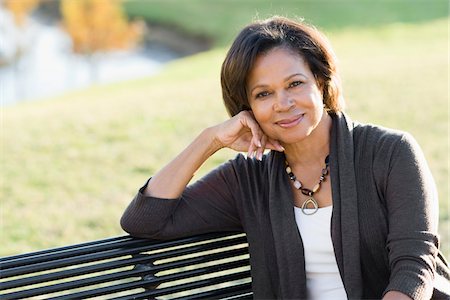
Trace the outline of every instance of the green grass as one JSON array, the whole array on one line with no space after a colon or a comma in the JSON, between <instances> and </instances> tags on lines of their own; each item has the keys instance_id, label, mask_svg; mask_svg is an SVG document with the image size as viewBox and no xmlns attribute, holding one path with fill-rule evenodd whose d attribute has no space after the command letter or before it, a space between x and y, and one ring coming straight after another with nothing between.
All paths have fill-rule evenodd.
<instances>
[{"instance_id":1,"label":"green grass","mask_svg":"<svg viewBox=\"0 0 450 300\"><path fill-rule=\"evenodd\" d=\"M122 234L118 221L124 209L144 181L185 146L204 128L227 118L221 99L219 72L226 48L220 48L176 61L155 77L113 85L96 87L61 97L2 108L0 166L2 170L2 179L0 183L1 217L0 229L2 244L0 255L4 255L75 243ZM448 96L448 18L421 20L417 23L408 22L362 27L343 26L336 29L325 29L340 59L349 114L356 120L380 124L409 131L414 135L421 145L437 182L440 198L440 231L444 253L450 255L449 191ZM198 173L197 177L235 154L230 151L221 151L211 158Z\"/></svg>"},{"instance_id":2,"label":"green grass","mask_svg":"<svg viewBox=\"0 0 450 300\"><path fill-rule=\"evenodd\" d=\"M216 46L228 45L243 26L255 19L261 19L276 14L291 17L301 17L325 30L337 30L345 28L371 28L396 23L414 23L425 22L439 18L445 18L448 14L448 1L441 0L318 0L199 0L123 0L125 9L130 16L144 18L153 23L165 24L196 35L203 35L212 38Z\"/></svg>"}]
</instances>

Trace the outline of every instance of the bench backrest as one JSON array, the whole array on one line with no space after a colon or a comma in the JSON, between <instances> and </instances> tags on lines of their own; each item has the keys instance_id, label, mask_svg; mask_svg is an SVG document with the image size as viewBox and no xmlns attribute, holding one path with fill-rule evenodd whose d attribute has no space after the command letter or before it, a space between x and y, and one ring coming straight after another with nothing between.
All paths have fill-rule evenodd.
<instances>
[{"instance_id":1,"label":"bench backrest","mask_svg":"<svg viewBox=\"0 0 450 300\"><path fill-rule=\"evenodd\" d=\"M252 299L248 247L245 235L241 233L215 233L168 241L157 241L126 236L14 256L0 258L0 299L21 299L33 297L59 299L84 299L88 298L121 299Z\"/></svg>"}]
</instances>

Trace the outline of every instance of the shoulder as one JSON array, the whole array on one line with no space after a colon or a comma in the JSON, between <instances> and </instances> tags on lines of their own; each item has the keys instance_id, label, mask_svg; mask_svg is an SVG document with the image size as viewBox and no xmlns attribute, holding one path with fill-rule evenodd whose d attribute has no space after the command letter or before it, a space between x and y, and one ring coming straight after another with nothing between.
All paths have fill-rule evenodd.
<instances>
[{"instance_id":1,"label":"shoulder","mask_svg":"<svg viewBox=\"0 0 450 300\"><path fill-rule=\"evenodd\" d=\"M234 184L241 186L249 186L262 188L260 187L266 184L272 177L276 176L277 172L284 168L284 153L274 151L270 151L263 155L261 162L254 158L250 158L242 154L239 154L234 158L224 163L215 170L215 171L220 173L223 178L228 182L234 181Z\"/></svg>"},{"instance_id":2,"label":"shoulder","mask_svg":"<svg viewBox=\"0 0 450 300\"><path fill-rule=\"evenodd\" d=\"M274 157L280 155L277 153L273 153L272 151L263 155L262 160L260 161L254 158L250 158L240 153L236 155L236 157L223 164L221 168L225 168L232 169L237 175L250 176L260 176L263 174L267 173L268 169L275 159L279 161L279 157Z\"/></svg>"},{"instance_id":3,"label":"shoulder","mask_svg":"<svg viewBox=\"0 0 450 300\"><path fill-rule=\"evenodd\" d=\"M404 136L410 136L410 134L404 131L399 130L385 127L384 126L368 123L353 122L354 125L353 130L353 134L354 140L358 142L366 140L372 142L394 144L404 138Z\"/></svg>"},{"instance_id":4,"label":"shoulder","mask_svg":"<svg viewBox=\"0 0 450 300\"><path fill-rule=\"evenodd\" d=\"M353 139L355 143L355 147L374 148L375 152L381 152L386 154L390 153L391 154L397 153L398 151L402 152L408 149L415 151L420 151L420 147L414 137L408 132L396 129L389 128L379 125L364 123L354 122Z\"/></svg>"},{"instance_id":5,"label":"shoulder","mask_svg":"<svg viewBox=\"0 0 450 300\"><path fill-rule=\"evenodd\" d=\"M339 141L346 136L346 131L349 131L355 150L372 150L372 148L378 149L383 148L383 149L395 147L396 144L403 140L414 140L410 134L401 130L389 128L383 126L370 123L365 123L352 120L346 113L341 113L332 115L334 121L333 126L337 127L334 131Z\"/></svg>"},{"instance_id":6,"label":"shoulder","mask_svg":"<svg viewBox=\"0 0 450 300\"><path fill-rule=\"evenodd\" d=\"M380 167L381 165L388 166L389 170L396 162L403 161L409 161L409 163L417 164L421 164L425 163L425 159L422 150L414 137L408 132L396 129L389 128L379 125L354 122L353 136L355 151L360 153L361 158L366 159L371 158L374 164Z\"/></svg>"},{"instance_id":7,"label":"shoulder","mask_svg":"<svg viewBox=\"0 0 450 300\"><path fill-rule=\"evenodd\" d=\"M253 203L259 199L261 195L267 188L271 172L269 170L272 153L264 154L262 161L257 160L253 158L249 158L242 154L238 154L233 158L223 163L211 171L204 177L198 180L195 184L203 183L212 186L216 189L228 191L227 193L232 194L235 199L245 199L248 204Z\"/></svg>"}]
</instances>

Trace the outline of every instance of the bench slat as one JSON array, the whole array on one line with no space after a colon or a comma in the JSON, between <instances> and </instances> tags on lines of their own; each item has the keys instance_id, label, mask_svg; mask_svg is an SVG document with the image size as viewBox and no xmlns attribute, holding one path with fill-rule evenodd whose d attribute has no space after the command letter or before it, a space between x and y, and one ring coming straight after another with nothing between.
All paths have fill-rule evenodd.
<instances>
[{"instance_id":1,"label":"bench slat","mask_svg":"<svg viewBox=\"0 0 450 300\"><path fill-rule=\"evenodd\" d=\"M57 252L63 252L69 250L82 248L90 246L95 245L106 243L113 243L125 241L130 240L135 240L137 239L130 236L120 236L122 237L117 237L100 240L62 247L54 248L38 251L10 256L2 257L0 259L0 264L6 266L10 263L17 261L23 261L23 258L35 257L38 256L45 255Z\"/></svg>"},{"instance_id":2,"label":"bench slat","mask_svg":"<svg viewBox=\"0 0 450 300\"><path fill-rule=\"evenodd\" d=\"M251 299L253 294L251 287L251 283L244 283L246 284L222 288L224 289L208 291L197 294L191 296L183 297L183 300L211 299L213 297L218 298L218 297L222 298L231 299Z\"/></svg>"},{"instance_id":3,"label":"bench slat","mask_svg":"<svg viewBox=\"0 0 450 300\"><path fill-rule=\"evenodd\" d=\"M187 239L183 239L184 243L180 240L160 243L152 242L147 241L147 245L132 248L106 249L108 250L100 253L96 252L85 254L83 251L78 254L82 255L76 255L72 253L64 258L60 259L59 255L55 256L57 257L56 262L51 256L46 259L51 261L45 261L33 264L26 264L12 268L6 267L7 263L0 264L0 278L5 278L47 270L70 266L74 264L89 263L89 262L107 259L114 258L130 254L134 254L154 250L158 250L165 247L178 246L192 240L192 238ZM246 239L241 236L236 239ZM195 242L200 241L196 239ZM146 240L139 240L144 242Z\"/></svg>"},{"instance_id":4,"label":"bench slat","mask_svg":"<svg viewBox=\"0 0 450 300\"><path fill-rule=\"evenodd\" d=\"M64 270L53 273L45 274L14 280L0 284L0 290L4 290L24 286L29 286L37 283L41 283L61 279L99 272L107 270L140 264L151 263L153 259L148 256L144 256L140 257L122 259L115 261L82 267L76 269ZM219 259L223 256L229 257L242 255L248 253L248 250L244 248L238 248L240 249L235 249L193 258L179 262L175 262L153 267L154 272L172 268L181 267L185 266L187 264L203 263Z\"/></svg>"},{"instance_id":5,"label":"bench slat","mask_svg":"<svg viewBox=\"0 0 450 300\"><path fill-rule=\"evenodd\" d=\"M204 299L225 299L229 300L234 299L253 299L253 293L251 287L251 283L242 283L244 284L239 284L228 287L217 289L211 291L201 292L193 295L187 296L183 296L175 299L191 300ZM132 299L148 299L149 295L146 293L139 294L133 295ZM118 297L110 298L108 300L130 300L130 295Z\"/></svg>"},{"instance_id":6,"label":"bench slat","mask_svg":"<svg viewBox=\"0 0 450 300\"><path fill-rule=\"evenodd\" d=\"M244 272L230 274L221 277L206 279L198 281L191 283L183 284L165 288L152 290L138 294L133 295L133 299L146 299L149 297L155 297L174 294L179 292L186 291L209 286L213 286L217 284L225 283L237 280L250 279L250 271L242 271ZM243 284L238 284L244 291L246 286L242 283ZM217 292L220 289L216 289ZM183 296L179 299L184 298ZM73 298L67 298L70 299L75 299Z\"/></svg>"},{"instance_id":7,"label":"bench slat","mask_svg":"<svg viewBox=\"0 0 450 300\"><path fill-rule=\"evenodd\" d=\"M248 245L244 234L233 232L207 234L165 241L139 239L128 236L103 240L41 251L35 253L0 258L0 299L21 299L39 296L51 297L53 299L82 299L103 296L121 299L145 299L164 296L173 296L192 299L216 298L225 299L241 299L252 297L248 252Z\"/></svg>"},{"instance_id":8,"label":"bench slat","mask_svg":"<svg viewBox=\"0 0 450 300\"><path fill-rule=\"evenodd\" d=\"M63 283L56 284L49 286L24 290L9 294L5 294L4 297L19 298L31 297L44 294L43 293L48 294L87 286L129 278L137 277L141 277L149 274L153 275L152 270L135 269L133 270L123 271L84 279L80 279ZM165 282L183 279L219 271L226 269L231 269L246 266L249 264L248 259L236 261L228 263L219 264L206 268L199 268L191 271L179 272L175 274L157 277L146 282L154 285L158 285Z\"/></svg>"},{"instance_id":9,"label":"bench slat","mask_svg":"<svg viewBox=\"0 0 450 300\"><path fill-rule=\"evenodd\" d=\"M136 258L130 258L124 259L93 265L86 266L73 269L58 271L57 272L39 275L13 280L0 284L0 290L4 290L23 286L27 286L32 285L37 283L41 283L73 277L108 270L129 266L142 263L150 262L147 257L140 257Z\"/></svg>"}]
</instances>

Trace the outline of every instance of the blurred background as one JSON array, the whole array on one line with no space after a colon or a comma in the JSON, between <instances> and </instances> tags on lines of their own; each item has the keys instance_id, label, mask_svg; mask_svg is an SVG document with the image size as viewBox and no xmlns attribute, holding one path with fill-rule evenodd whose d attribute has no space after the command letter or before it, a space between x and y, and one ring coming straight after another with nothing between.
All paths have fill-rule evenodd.
<instances>
[{"instance_id":1,"label":"blurred background","mask_svg":"<svg viewBox=\"0 0 450 300\"><path fill-rule=\"evenodd\" d=\"M118 223L122 212L145 180L180 151L203 129L227 118L221 99L220 68L227 49L237 33L246 23L276 14L305 20L322 30L331 41L339 59L348 112L354 120L396 128L412 133L422 147L436 181L440 197L440 225L441 245L446 256L450 258L449 165L449 2L445 0L321 0L317 1L271 0L0 0L0 82L1 136L0 229L1 239L0 256L77 243L124 234ZM219 151L196 174L197 178L236 154L230 151Z\"/></svg>"}]
</instances>

